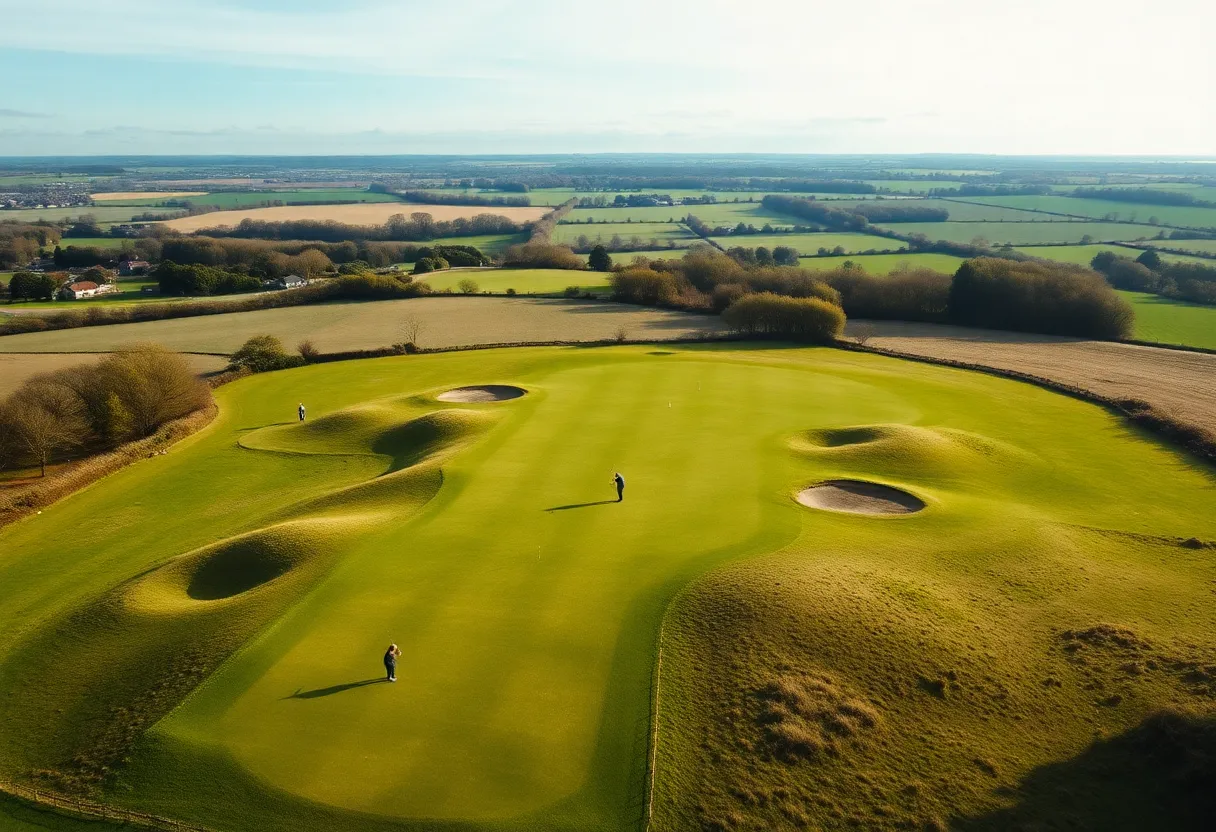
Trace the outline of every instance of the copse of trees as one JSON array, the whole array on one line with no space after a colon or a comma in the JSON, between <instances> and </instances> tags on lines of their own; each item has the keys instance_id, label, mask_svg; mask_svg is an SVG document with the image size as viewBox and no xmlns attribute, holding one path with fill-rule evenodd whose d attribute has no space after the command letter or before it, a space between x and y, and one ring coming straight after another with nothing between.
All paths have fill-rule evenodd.
<instances>
[{"instance_id":1,"label":"copse of trees","mask_svg":"<svg viewBox=\"0 0 1216 832\"><path fill-rule=\"evenodd\" d=\"M1065 264L1040 261L1023 263L994 258L979 258L963 262L952 280L948 302L949 318L953 323L984 328L1108 339L1124 338L1130 334L1134 318L1133 308L1115 294L1101 276L1090 270Z\"/></svg>"},{"instance_id":2,"label":"copse of trees","mask_svg":"<svg viewBox=\"0 0 1216 832\"><path fill-rule=\"evenodd\" d=\"M168 296L202 296L223 295L244 292L255 291L261 288L263 282L260 278L249 275L201 265L179 265L166 259L153 271L152 276L157 279L161 294Z\"/></svg>"},{"instance_id":3,"label":"copse of trees","mask_svg":"<svg viewBox=\"0 0 1216 832\"><path fill-rule=\"evenodd\" d=\"M821 202L800 197L787 196L779 194L768 194L760 202L765 208L809 220L827 228L850 231L861 231L866 227L867 221L865 217L857 213L840 209Z\"/></svg>"},{"instance_id":4,"label":"copse of trees","mask_svg":"<svg viewBox=\"0 0 1216 832\"><path fill-rule=\"evenodd\" d=\"M211 402L209 387L200 381L182 357L157 346L141 346L116 352L97 363L67 368L31 378L0 404L0 469L38 465L45 476L45 466L66 452L96 453L122 443L149 436L167 422L203 408Z\"/></svg>"},{"instance_id":5,"label":"copse of trees","mask_svg":"<svg viewBox=\"0 0 1216 832\"><path fill-rule=\"evenodd\" d=\"M516 207L526 207L531 205L531 198L526 196L505 197L501 196L489 197L479 195L446 193L423 190L409 190L399 195L408 202L423 204L448 205L458 205ZM526 192L527 186L523 186Z\"/></svg>"},{"instance_id":6,"label":"copse of trees","mask_svg":"<svg viewBox=\"0 0 1216 832\"><path fill-rule=\"evenodd\" d=\"M934 188L929 190L929 195L946 197L957 196L1022 196L1045 195L1053 192L1049 185L1001 185L965 184L955 188Z\"/></svg>"},{"instance_id":7,"label":"copse of trees","mask_svg":"<svg viewBox=\"0 0 1216 832\"><path fill-rule=\"evenodd\" d=\"M35 224L6 220L0 222L0 269L24 266L36 257L41 248L58 242L61 235L59 228L53 225Z\"/></svg>"},{"instance_id":8,"label":"copse of trees","mask_svg":"<svg viewBox=\"0 0 1216 832\"><path fill-rule=\"evenodd\" d=\"M817 343L831 343L844 331L845 314L841 307L819 298L794 298L766 292L743 295L722 312L723 321L734 330L750 336L769 337Z\"/></svg>"},{"instance_id":9,"label":"copse of trees","mask_svg":"<svg viewBox=\"0 0 1216 832\"><path fill-rule=\"evenodd\" d=\"M27 300L41 300L46 301L53 300L62 280L52 274L21 271L13 274L7 289L10 301Z\"/></svg>"},{"instance_id":10,"label":"copse of trees","mask_svg":"<svg viewBox=\"0 0 1216 832\"><path fill-rule=\"evenodd\" d=\"M775 246L771 251L766 247L761 246L756 248L732 247L726 251L727 255L745 265L772 266L797 266L799 262L799 254L795 248L787 246Z\"/></svg>"},{"instance_id":11,"label":"copse of trees","mask_svg":"<svg viewBox=\"0 0 1216 832\"><path fill-rule=\"evenodd\" d=\"M1104 275L1111 285L1120 289L1154 293L1166 297L1204 304L1216 305L1216 267L1201 263L1164 261L1155 251L1147 250L1134 260L1108 252L1101 252L1092 259L1091 268Z\"/></svg>"},{"instance_id":12,"label":"copse of trees","mask_svg":"<svg viewBox=\"0 0 1216 832\"><path fill-rule=\"evenodd\" d=\"M581 270L587 267L583 259L566 246L552 244L547 242L531 242L510 247L502 254L502 265L509 267L548 268L556 269Z\"/></svg>"},{"instance_id":13,"label":"copse of trees","mask_svg":"<svg viewBox=\"0 0 1216 832\"><path fill-rule=\"evenodd\" d=\"M1180 190L1163 190L1147 188L1092 188L1080 187L1071 194L1076 197L1106 200L1137 204L1216 208L1216 202L1197 199L1190 193Z\"/></svg>"},{"instance_id":14,"label":"copse of trees","mask_svg":"<svg viewBox=\"0 0 1216 832\"><path fill-rule=\"evenodd\" d=\"M821 275L823 281L839 292L841 305L849 317L882 320L899 320L929 322L946 321L952 276L927 269L900 268L885 276L871 275L847 262L844 267Z\"/></svg>"},{"instance_id":15,"label":"copse of trees","mask_svg":"<svg viewBox=\"0 0 1216 832\"><path fill-rule=\"evenodd\" d=\"M863 216L870 223L932 222L943 222L949 220L948 210L938 207L919 205L914 201L870 201L863 204L854 205L847 208L849 212Z\"/></svg>"}]
</instances>

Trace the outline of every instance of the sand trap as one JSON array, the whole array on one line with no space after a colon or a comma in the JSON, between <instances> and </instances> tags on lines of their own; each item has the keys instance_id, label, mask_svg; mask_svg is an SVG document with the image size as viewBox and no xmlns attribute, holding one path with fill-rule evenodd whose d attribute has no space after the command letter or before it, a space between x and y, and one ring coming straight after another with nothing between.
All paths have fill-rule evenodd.
<instances>
[{"instance_id":1,"label":"sand trap","mask_svg":"<svg viewBox=\"0 0 1216 832\"><path fill-rule=\"evenodd\" d=\"M917 512L925 507L925 502L908 492L875 483L855 480L833 480L820 483L799 492L796 496L798 502L808 507L839 512L872 515L899 515Z\"/></svg>"},{"instance_id":2,"label":"sand trap","mask_svg":"<svg viewBox=\"0 0 1216 832\"><path fill-rule=\"evenodd\" d=\"M526 391L519 387L507 385L478 385L458 388L437 395L438 400L448 402L471 403L498 402L514 399L525 395Z\"/></svg>"}]
</instances>

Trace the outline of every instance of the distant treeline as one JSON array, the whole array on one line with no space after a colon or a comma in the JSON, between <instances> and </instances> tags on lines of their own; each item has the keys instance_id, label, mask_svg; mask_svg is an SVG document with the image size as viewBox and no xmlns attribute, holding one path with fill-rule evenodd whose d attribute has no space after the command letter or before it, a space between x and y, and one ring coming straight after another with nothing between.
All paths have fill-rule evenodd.
<instances>
[{"instance_id":1,"label":"distant treeline","mask_svg":"<svg viewBox=\"0 0 1216 832\"><path fill-rule=\"evenodd\" d=\"M996 185L968 184L953 188L934 188L929 191L929 196L942 197L957 197L1006 196L1028 196L1045 195L1053 192L1051 187L1046 185Z\"/></svg>"},{"instance_id":2,"label":"distant treeline","mask_svg":"<svg viewBox=\"0 0 1216 832\"><path fill-rule=\"evenodd\" d=\"M502 197L487 197L480 195L446 193L422 190L409 190L399 194L407 202L424 204L447 205L494 206L505 207L527 207L532 204L530 197L524 196Z\"/></svg>"},{"instance_id":3,"label":"distant treeline","mask_svg":"<svg viewBox=\"0 0 1216 832\"><path fill-rule=\"evenodd\" d=\"M765 208L812 221L826 228L849 231L863 231L871 221L887 223L898 222L938 222L948 220L949 215L946 209L894 201L876 201L842 207L811 199L774 194L764 196L761 203Z\"/></svg>"},{"instance_id":4,"label":"distant treeline","mask_svg":"<svg viewBox=\"0 0 1216 832\"><path fill-rule=\"evenodd\" d=\"M1144 252L1134 260L1108 252L1102 252L1095 256L1091 262L1092 268L1104 275L1114 287L1130 291L1146 292L1201 304L1216 305L1216 266L1192 262L1168 262L1160 258L1156 251L1150 249Z\"/></svg>"},{"instance_id":5,"label":"distant treeline","mask_svg":"<svg viewBox=\"0 0 1216 832\"><path fill-rule=\"evenodd\" d=\"M1192 194L1182 191L1141 188L1077 188L1072 195L1076 197L1141 204L1173 206L1216 208L1216 202L1196 199Z\"/></svg>"},{"instance_id":6,"label":"distant treeline","mask_svg":"<svg viewBox=\"0 0 1216 832\"><path fill-rule=\"evenodd\" d=\"M26 223L15 221L0 221L0 269L8 269L26 264L35 257L43 246L54 244L59 241L61 234L60 229L53 225Z\"/></svg>"},{"instance_id":7,"label":"distant treeline","mask_svg":"<svg viewBox=\"0 0 1216 832\"><path fill-rule=\"evenodd\" d=\"M504 216L485 214L445 221L437 221L428 213L416 212L407 217L403 214L392 215L384 225L361 226L326 220L296 220L273 222L244 219L237 226L207 229L207 236L281 240L314 240L326 242L399 241L427 241L442 237L454 237L520 233L529 226L512 221Z\"/></svg>"}]
</instances>

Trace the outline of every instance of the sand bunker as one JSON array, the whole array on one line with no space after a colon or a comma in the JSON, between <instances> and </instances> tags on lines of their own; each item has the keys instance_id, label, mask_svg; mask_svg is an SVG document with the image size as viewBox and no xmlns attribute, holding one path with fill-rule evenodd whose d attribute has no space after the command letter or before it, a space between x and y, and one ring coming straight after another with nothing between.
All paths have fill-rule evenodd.
<instances>
[{"instance_id":1,"label":"sand bunker","mask_svg":"<svg viewBox=\"0 0 1216 832\"><path fill-rule=\"evenodd\" d=\"M505 401L521 397L526 393L525 389L509 385L477 385L452 389L438 395L436 399L446 402L471 403L479 403Z\"/></svg>"},{"instance_id":2,"label":"sand bunker","mask_svg":"<svg viewBox=\"0 0 1216 832\"><path fill-rule=\"evenodd\" d=\"M917 512L925 508L925 502L908 492L880 484L856 480L830 480L812 486L799 492L796 497L798 502L808 507L839 512L872 515L899 515Z\"/></svg>"}]
</instances>

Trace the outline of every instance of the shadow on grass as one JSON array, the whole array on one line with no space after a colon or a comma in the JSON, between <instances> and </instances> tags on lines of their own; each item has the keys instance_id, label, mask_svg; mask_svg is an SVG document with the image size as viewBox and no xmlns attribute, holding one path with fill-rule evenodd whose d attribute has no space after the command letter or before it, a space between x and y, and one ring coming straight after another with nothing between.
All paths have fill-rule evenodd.
<instances>
[{"instance_id":1,"label":"shadow on grass","mask_svg":"<svg viewBox=\"0 0 1216 832\"><path fill-rule=\"evenodd\" d=\"M1074 759L1046 765L1031 772L1011 794L1017 801L1014 805L977 817L956 820L950 828L972 832L989 832L1021 830L1211 830L1216 816L1216 713L1195 714L1166 711L1151 716L1122 735L1096 742Z\"/></svg>"},{"instance_id":2,"label":"shadow on grass","mask_svg":"<svg viewBox=\"0 0 1216 832\"><path fill-rule=\"evenodd\" d=\"M614 504L619 501L610 499L598 501L564 505L552 507L545 509L546 512L551 512L568 510L603 505Z\"/></svg>"},{"instance_id":3,"label":"shadow on grass","mask_svg":"<svg viewBox=\"0 0 1216 832\"><path fill-rule=\"evenodd\" d=\"M369 679L306 691L298 691L283 699L309 699L325 697L358 688L387 681L385 677Z\"/></svg>"}]
</instances>

